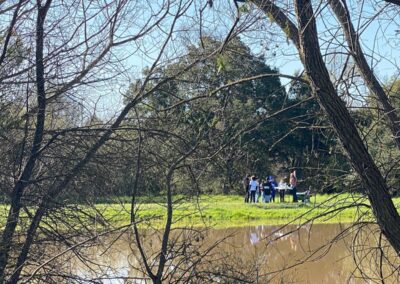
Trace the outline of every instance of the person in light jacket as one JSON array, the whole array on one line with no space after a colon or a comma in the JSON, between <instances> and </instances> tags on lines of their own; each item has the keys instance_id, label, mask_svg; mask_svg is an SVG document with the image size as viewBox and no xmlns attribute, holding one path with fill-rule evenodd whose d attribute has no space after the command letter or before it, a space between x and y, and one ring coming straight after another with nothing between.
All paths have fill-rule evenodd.
<instances>
[{"instance_id":1,"label":"person in light jacket","mask_svg":"<svg viewBox=\"0 0 400 284\"><path fill-rule=\"evenodd\" d=\"M259 183L257 182L257 178L254 176L252 176L249 186L250 186L250 204L251 202L255 203L256 202L255 198L256 192L259 188Z\"/></svg>"}]
</instances>

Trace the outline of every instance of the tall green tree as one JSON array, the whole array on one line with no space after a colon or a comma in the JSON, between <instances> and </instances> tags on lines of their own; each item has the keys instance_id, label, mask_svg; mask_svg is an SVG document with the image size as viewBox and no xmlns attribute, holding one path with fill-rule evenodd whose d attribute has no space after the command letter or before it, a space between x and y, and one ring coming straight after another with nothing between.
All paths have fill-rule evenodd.
<instances>
[{"instance_id":1,"label":"tall green tree","mask_svg":"<svg viewBox=\"0 0 400 284\"><path fill-rule=\"evenodd\" d=\"M157 84L159 80L183 68L200 57L205 59L188 71L160 87L152 97L146 100L144 105L136 109L140 114L142 126L149 129L158 128L191 139L203 130L204 136L198 152L204 158L210 155L207 165L193 163L194 168L207 170L203 175L204 187L213 192L221 192L226 193L240 190L239 182L245 173L253 173L263 177L270 174L285 174L289 167L312 168L304 171L304 176L316 176L313 162L320 160L322 151L328 159L331 146L323 130L313 126L323 123L317 117L319 108L310 95L310 89L303 83L293 82L288 94L280 82L278 71L268 66L263 57L256 56L244 42L236 38L227 43L221 51L215 54L222 42L208 36L196 45L190 45L187 49L187 54L172 64L158 71L153 83ZM131 86L131 93L140 86L142 82L137 82ZM158 176L154 171L150 176Z\"/></svg>"}]
</instances>

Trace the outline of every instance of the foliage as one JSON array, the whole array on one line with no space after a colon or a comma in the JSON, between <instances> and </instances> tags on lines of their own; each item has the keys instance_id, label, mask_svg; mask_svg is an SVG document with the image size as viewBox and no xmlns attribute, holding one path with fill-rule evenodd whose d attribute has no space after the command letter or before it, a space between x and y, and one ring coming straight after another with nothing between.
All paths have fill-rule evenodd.
<instances>
[{"instance_id":1,"label":"foliage","mask_svg":"<svg viewBox=\"0 0 400 284\"><path fill-rule=\"evenodd\" d=\"M178 70L183 70L191 63L195 66L175 79L164 84L131 115L131 123L137 123L139 116L141 128L165 132L162 145L155 137L146 136L143 148L146 153L142 158L142 186L146 181L148 190L157 193L163 187L155 177L160 176L160 157L171 157L171 145L168 141L179 136L190 141L201 140L196 151L196 155L191 161L191 170L195 176L201 175L200 183L202 188L208 188L214 193L242 192L240 182L244 174L251 173L264 177L271 174L286 177L289 167L298 167L300 178L305 177L304 188L312 184L315 189L327 187L329 181L321 181L319 177L326 174L324 164L331 164L338 174L346 165L342 156L332 150L336 144L329 129L324 128L325 120L321 119L321 114L316 103L310 96L310 91L306 84L293 81L288 94L281 84L278 71L270 68L266 63L264 58L253 55L250 49L238 38L233 39L225 45L221 52L214 53L223 43L210 37L204 37L198 45L188 45L187 54L165 68L159 69L149 88L158 83ZM127 100L139 90L142 83L138 81L132 85L127 95ZM192 184L194 180L187 180L183 182ZM198 58L207 58L198 62ZM157 153L152 152L156 147Z\"/></svg>"}]
</instances>

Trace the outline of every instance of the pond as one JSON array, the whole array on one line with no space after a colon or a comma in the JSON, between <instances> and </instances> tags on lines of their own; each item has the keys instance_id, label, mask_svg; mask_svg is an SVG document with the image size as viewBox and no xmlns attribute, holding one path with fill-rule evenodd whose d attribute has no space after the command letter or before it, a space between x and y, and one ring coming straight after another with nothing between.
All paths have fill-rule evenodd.
<instances>
[{"instance_id":1,"label":"pond","mask_svg":"<svg viewBox=\"0 0 400 284\"><path fill-rule=\"evenodd\" d=\"M350 225L326 224L300 226L259 226L223 229L196 229L186 232L177 229L171 234L175 244L167 257L171 259L166 266L167 277L165 284L178 279L183 283L188 282L188 271L196 271L196 276L209 277L208 281L219 283L240 283L244 281L250 283L369 283L380 282L378 278L383 275L388 283L397 283L398 272L397 267L393 268L383 262L381 270L375 269L382 260L375 251L365 250L378 238L374 237L373 230L357 229L357 238ZM132 232L128 232L117 236L109 236L96 246L87 249L86 254L90 254L90 262L101 264L100 268L77 259L69 264L71 269L82 278L91 279L95 277L99 283L151 283L144 272L144 266ZM149 259L149 266L155 265L152 271L156 271L156 262L150 259L157 259L161 241L161 233L147 231L142 233L142 241L145 253ZM363 267L364 276L358 271L354 259ZM194 283L205 283L197 279ZM179 275L185 273L185 277L180 278ZM394 256L392 260L399 261ZM207 250L216 245L211 251Z\"/></svg>"}]
</instances>

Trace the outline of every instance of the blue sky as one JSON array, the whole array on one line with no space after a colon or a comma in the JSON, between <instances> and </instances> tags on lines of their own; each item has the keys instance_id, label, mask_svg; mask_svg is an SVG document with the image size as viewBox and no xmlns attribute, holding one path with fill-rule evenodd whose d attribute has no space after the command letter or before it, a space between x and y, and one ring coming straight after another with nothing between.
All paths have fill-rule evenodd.
<instances>
[{"instance_id":1,"label":"blue sky","mask_svg":"<svg viewBox=\"0 0 400 284\"><path fill-rule=\"evenodd\" d=\"M363 48L369 62L375 73L381 81L385 82L394 76L399 76L398 60L399 56L400 37L397 32L399 28L396 11L385 8L385 14L381 10L386 4L382 1L377 1L362 2L352 1L348 4L352 13L353 24L360 31ZM243 14L243 23L258 19L240 35L243 41L249 44L255 54L265 56L267 64L278 69L282 74L294 75L303 69L294 46L288 41L276 25L268 21L267 17L258 11L252 11L247 14ZM222 40L227 34L236 16L234 6L224 1L215 1L213 8L206 8L204 16L203 35L212 35ZM127 61L131 72L130 78L125 78L117 88L113 88L114 96L105 96L99 103L106 111L111 104L113 112L117 106L122 107L122 96L116 96L115 91L123 94L131 80L140 76L140 71L150 64L158 50L156 45L149 47L148 52L138 52ZM329 9L326 7L322 10L317 12L319 16L318 23L320 42L323 54L335 53L345 51L341 45L343 41L340 30L337 30L337 24ZM188 17L186 21L182 21L179 26L180 30L185 30L183 38L176 37L168 52L168 56L183 52L187 43L184 39L185 35L194 44L199 38L199 27L190 23L197 19ZM327 56L328 67L333 74L342 68L343 59L339 56L333 60ZM141 43L143 48L147 49L146 44L149 46L155 42L150 41ZM188 10L189 15L200 7L193 6L193 10ZM282 79L282 84L287 84L290 80Z\"/></svg>"}]
</instances>

